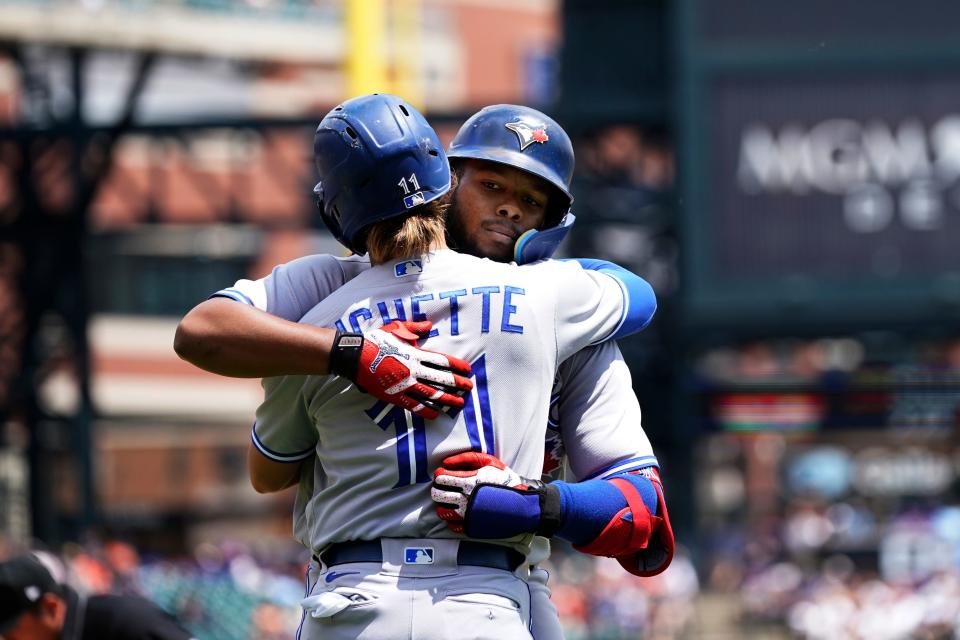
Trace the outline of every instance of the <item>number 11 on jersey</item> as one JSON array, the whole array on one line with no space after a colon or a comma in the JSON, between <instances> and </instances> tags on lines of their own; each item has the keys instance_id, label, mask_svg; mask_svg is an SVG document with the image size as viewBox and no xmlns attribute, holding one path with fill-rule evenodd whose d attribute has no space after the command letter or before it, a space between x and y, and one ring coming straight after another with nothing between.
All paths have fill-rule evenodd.
<instances>
[{"instance_id":1,"label":"number 11 on jersey","mask_svg":"<svg viewBox=\"0 0 960 640\"><path fill-rule=\"evenodd\" d=\"M412 414L397 406L390 406L385 401L380 401L365 412L383 431L393 426L395 430L396 453L398 466L398 479L393 489L412 484L429 482L425 420L420 417ZM412 451L413 455L411 460L411 439L413 443Z\"/></svg>"},{"instance_id":2,"label":"number 11 on jersey","mask_svg":"<svg viewBox=\"0 0 960 640\"><path fill-rule=\"evenodd\" d=\"M364 412L382 429L394 428L398 471L398 479L393 488L430 482L432 470L428 468L428 459L426 425L424 419L396 406L389 405L384 401L379 401ZM495 440L485 364L485 356L481 355L471 366L473 370L474 390L465 397L463 416L472 450L495 454ZM451 417L456 417L456 413L451 413Z\"/></svg>"}]
</instances>

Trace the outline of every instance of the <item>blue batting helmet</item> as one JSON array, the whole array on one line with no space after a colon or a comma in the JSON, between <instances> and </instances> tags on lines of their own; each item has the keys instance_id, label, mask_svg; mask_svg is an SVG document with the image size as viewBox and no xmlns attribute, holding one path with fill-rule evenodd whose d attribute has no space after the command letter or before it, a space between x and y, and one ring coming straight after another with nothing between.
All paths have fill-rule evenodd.
<instances>
[{"instance_id":1,"label":"blue batting helmet","mask_svg":"<svg viewBox=\"0 0 960 640\"><path fill-rule=\"evenodd\" d=\"M526 233L516 247L515 258L518 263L530 262L551 256L570 229L574 216L568 212L573 201L570 184L574 168L574 151L569 137L561 126L542 112L520 105L501 104L489 106L476 113L464 123L451 143L447 154L450 159L477 159L514 167L544 180L554 187L558 197L558 206L552 208L547 221L548 229Z\"/></svg>"},{"instance_id":2,"label":"blue batting helmet","mask_svg":"<svg viewBox=\"0 0 960 640\"><path fill-rule=\"evenodd\" d=\"M366 252L364 230L371 224L408 214L412 208L439 198L450 189L450 172L447 158L436 133L417 110L401 98L386 94L373 94L348 100L330 111L319 124L314 137L314 158L321 181L314 189L322 219L337 240L356 253Z\"/></svg>"}]
</instances>

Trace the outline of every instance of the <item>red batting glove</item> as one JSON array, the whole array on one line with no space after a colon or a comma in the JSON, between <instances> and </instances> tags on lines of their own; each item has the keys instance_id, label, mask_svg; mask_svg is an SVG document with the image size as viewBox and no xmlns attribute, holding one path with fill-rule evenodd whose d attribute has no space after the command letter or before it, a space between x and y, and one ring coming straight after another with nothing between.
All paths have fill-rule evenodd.
<instances>
[{"instance_id":1,"label":"red batting glove","mask_svg":"<svg viewBox=\"0 0 960 640\"><path fill-rule=\"evenodd\" d=\"M459 358L419 348L415 341L428 335L433 323L426 321L414 322L394 321L382 327L362 334L337 332L330 358L330 371L348 378L377 399L389 402L426 419L435 419L444 408L461 409L464 405L463 396L473 388L473 384L468 378L472 372L470 365Z\"/></svg>"}]
</instances>

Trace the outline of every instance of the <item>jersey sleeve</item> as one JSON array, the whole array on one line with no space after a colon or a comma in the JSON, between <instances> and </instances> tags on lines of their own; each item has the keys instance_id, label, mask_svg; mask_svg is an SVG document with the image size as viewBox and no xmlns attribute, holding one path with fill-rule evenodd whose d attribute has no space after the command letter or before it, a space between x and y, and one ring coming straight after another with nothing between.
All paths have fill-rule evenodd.
<instances>
[{"instance_id":1,"label":"jersey sleeve","mask_svg":"<svg viewBox=\"0 0 960 640\"><path fill-rule=\"evenodd\" d=\"M644 329L652 320L657 308L656 298L653 290L649 283L641 277L618 265L608 261L596 259L572 259L586 270L602 272L618 280L626 296L627 302L624 316L615 332L607 339L617 339L631 335Z\"/></svg>"},{"instance_id":2,"label":"jersey sleeve","mask_svg":"<svg viewBox=\"0 0 960 640\"><path fill-rule=\"evenodd\" d=\"M611 338L622 326L626 320L630 302L628 291L621 280L604 271L584 269L580 264L570 261L550 261L542 264L546 272L542 275L556 287L556 327L557 361L561 362L587 345L600 343Z\"/></svg>"},{"instance_id":3,"label":"jersey sleeve","mask_svg":"<svg viewBox=\"0 0 960 640\"><path fill-rule=\"evenodd\" d=\"M286 320L297 321L308 311L355 275L357 262L340 260L331 255L319 254L304 257L276 266L269 275L258 280L239 280L233 286L214 293L211 297L227 297L250 305Z\"/></svg>"},{"instance_id":4,"label":"jersey sleeve","mask_svg":"<svg viewBox=\"0 0 960 640\"><path fill-rule=\"evenodd\" d=\"M262 455L276 462L299 462L313 455L318 436L307 410L306 400L302 392L307 376L281 376L263 379L265 397L263 403L258 407L251 435L253 444Z\"/></svg>"},{"instance_id":5,"label":"jersey sleeve","mask_svg":"<svg viewBox=\"0 0 960 640\"><path fill-rule=\"evenodd\" d=\"M558 373L559 396L557 400L557 422L570 469L578 480L605 478L620 473L658 464L649 440L642 427L640 406L633 390L630 372L616 343L611 341L582 350L561 364Z\"/></svg>"}]
</instances>

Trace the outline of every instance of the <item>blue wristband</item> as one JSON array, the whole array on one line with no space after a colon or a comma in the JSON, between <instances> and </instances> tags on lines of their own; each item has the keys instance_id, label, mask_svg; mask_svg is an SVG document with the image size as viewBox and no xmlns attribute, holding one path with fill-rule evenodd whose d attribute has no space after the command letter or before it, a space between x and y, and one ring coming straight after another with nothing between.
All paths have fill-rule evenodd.
<instances>
[{"instance_id":1,"label":"blue wristband","mask_svg":"<svg viewBox=\"0 0 960 640\"><path fill-rule=\"evenodd\" d=\"M537 531L540 521L540 503L538 494L509 487L494 485L481 485L471 495L468 509L469 517L465 529L467 536L483 539L494 539L507 538L524 533L531 533Z\"/></svg>"}]
</instances>

